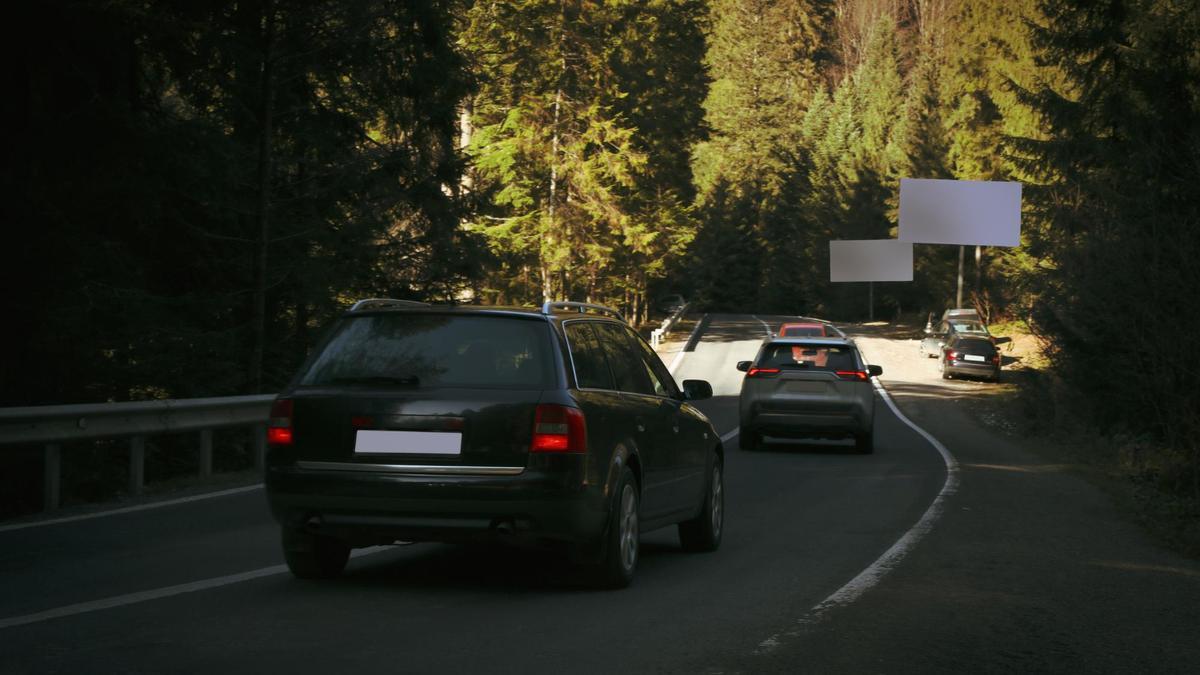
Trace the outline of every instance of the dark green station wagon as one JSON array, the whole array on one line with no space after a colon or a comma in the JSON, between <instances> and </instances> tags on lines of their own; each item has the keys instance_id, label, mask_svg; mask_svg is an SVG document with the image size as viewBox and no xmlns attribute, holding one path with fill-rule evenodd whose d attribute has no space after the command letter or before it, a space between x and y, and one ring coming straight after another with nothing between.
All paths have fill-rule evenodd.
<instances>
[{"instance_id":1,"label":"dark green station wagon","mask_svg":"<svg viewBox=\"0 0 1200 675\"><path fill-rule=\"evenodd\" d=\"M266 489L273 514L281 525L285 558L292 573L301 578L333 577L344 570L351 548L405 541L502 541L561 550L587 565L600 585L619 588L631 582L638 558L640 532L676 524L684 549L709 552L720 545L723 521L723 443L706 417L690 403L712 396L711 386L703 380L685 380L681 391L654 351L612 309L581 303L546 303L540 310L430 305L408 301L375 299L357 302L337 323L274 404L269 424Z\"/></svg>"}]
</instances>

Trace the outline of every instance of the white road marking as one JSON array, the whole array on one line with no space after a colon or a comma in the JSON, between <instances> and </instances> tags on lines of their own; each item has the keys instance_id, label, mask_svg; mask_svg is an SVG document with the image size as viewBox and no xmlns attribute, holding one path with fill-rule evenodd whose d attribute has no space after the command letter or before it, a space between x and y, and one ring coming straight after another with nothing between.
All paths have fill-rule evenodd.
<instances>
[{"instance_id":1,"label":"white road marking","mask_svg":"<svg viewBox=\"0 0 1200 675\"><path fill-rule=\"evenodd\" d=\"M774 336L768 323L760 318L756 315L754 315L753 318L761 323L768 339Z\"/></svg>"},{"instance_id":2,"label":"white road marking","mask_svg":"<svg viewBox=\"0 0 1200 675\"><path fill-rule=\"evenodd\" d=\"M674 376L676 371L682 360L686 352L681 348L672 361L668 368L669 373ZM690 343L696 336L702 325L704 325L708 316L706 313L697 323L690 334L688 339L684 346Z\"/></svg>"},{"instance_id":3,"label":"white road marking","mask_svg":"<svg viewBox=\"0 0 1200 675\"><path fill-rule=\"evenodd\" d=\"M737 436L740 430L740 427L734 427L732 430L721 436L721 442L727 442L734 437Z\"/></svg>"},{"instance_id":4,"label":"white road marking","mask_svg":"<svg viewBox=\"0 0 1200 675\"><path fill-rule=\"evenodd\" d=\"M805 628L821 621L831 609L854 602L865 592L877 584L904 559L925 535L929 533L944 511L944 501L958 490L958 462L941 442L903 415L876 377L872 378L875 388L896 417L930 443L940 454L946 467L947 474L943 487L917 523L911 528L873 563L839 589L809 610L805 615L798 619L796 628L768 637L760 643L754 654L767 654L779 646L783 638L800 636Z\"/></svg>"},{"instance_id":5,"label":"white road marking","mask_svg":"<svg viewBox=\"0 0 1200 675\"><path fill-rule=\"evenodd\" d=\"M239 583L246 581L280 574L287 571L287 565L276 565L268 567L230 575L137 592L69 605L26 615L0 619L0 629L8 628L129 605ZM352 551L351 558L366 556L389 550L389 547L371 547Z\"/></svg>"},{"instance_id":6,"label":"white road marking","mask_svg":"<svg viewBox=\"0 0 1200 675\"><path fill-rule=\"evenodd\" d=\"M168 500L78 515L46 520L0 526L0 533L4 532L92 519L171 506L179 504L244 493L264 488L262 483L253 485Z\"/></svg>"}]
</instances>

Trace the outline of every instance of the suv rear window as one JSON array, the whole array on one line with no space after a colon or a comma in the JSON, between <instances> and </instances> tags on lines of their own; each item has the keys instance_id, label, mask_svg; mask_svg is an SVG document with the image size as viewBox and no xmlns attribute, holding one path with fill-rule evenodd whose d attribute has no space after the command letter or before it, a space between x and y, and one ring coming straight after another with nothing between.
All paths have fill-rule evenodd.
<instances>
[{"instance_id":1,"label":"suv rear window","mask_svg":"<svg viewBox=\"0 0 1200 675\"><path fill-rule=\"evenodd\" d=\"M539 388L553 386L554 371L551 359L550 328L544 321L498 316L423 314L397 312L363 315L346 318L302 376L298 384L309 386L334 385L360 385L442 387Z\"/></svg>"},{"instance_id":2,"label":"suv rear window","mask_svg":"<svg viewBox=\"0 0 1200 675\"><path fill-rule=\"evenodd\" d=\"M782 342L766 344L757 366L767 368L802 368L835 371L857 370L857 362L852 347L847 345L831 345Z\"/></svg>"}]
</instances>

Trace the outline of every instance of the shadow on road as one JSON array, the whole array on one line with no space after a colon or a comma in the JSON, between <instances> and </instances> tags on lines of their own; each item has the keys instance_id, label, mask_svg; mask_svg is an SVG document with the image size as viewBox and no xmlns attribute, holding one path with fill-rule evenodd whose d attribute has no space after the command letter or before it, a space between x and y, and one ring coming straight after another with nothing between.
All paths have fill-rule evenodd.
<instances>
[{"instance_id":1,"label":"shadow on road","mask_svg":"<svg viewBox=\"0 0 1200 675\"><path fill-rule=\"evenodd\" d=\"M351 569L335 581L321 583L356 588L369 589L374 592L450 589L511 595L524 595L531 591L600 591L591 580L588 566L573 562L563 552L526 549L500 544L463 544L416 543L406 547L407 555L402 559L389 562L377 561L358 569ZM655 531L642 540L638 568L638 576L650 575L661 564L676 564L669 559L685 555L678 543L665 541L674 538L675 526Z\"/></svg>"}]
</instances>

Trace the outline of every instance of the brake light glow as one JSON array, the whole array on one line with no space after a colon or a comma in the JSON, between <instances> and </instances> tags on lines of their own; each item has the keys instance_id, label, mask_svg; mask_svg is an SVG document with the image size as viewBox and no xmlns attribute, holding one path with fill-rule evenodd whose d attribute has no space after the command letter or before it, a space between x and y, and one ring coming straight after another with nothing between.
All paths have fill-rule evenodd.
<instances>
[{"instance_id":1,"label":"brake light glow","mask_svg":"<svg viewBox=\"0 0 1200 675\"><path fill-rule=\"evenodd\" d=\"M867 371L836 371L836 375L840 378L848 380L865 382L869 379Z\"/></svg>"},{"instance_id":2,"label":"brake light glow","mask_svg":"<svg viewBox=\"0 0 1200 675\"><path fill-rule=\"evenodd\" d=\"M284 446L293 444L292 422L293 414L293 401L289 399L278 399L272 405L269 416L267 434L268 444L275 446Z\"/></svg>"},{"instance_id":3,"label":"brake light glow","mask_svg":"<svg viewBox=\"0 0 1200 675\"><path fill-rule=\"evenodd\" d=\"M751 367L747 372L747 377L754 377L772 375L777 375L782 371L778 368L765 368Z\"/></svg>"},{"instance_id":4,"label":"brake light glow","mask_svg":"<svg viewBox=\"0 0 1200 675\"><path fill-rule=\"evenodd\" d=\"M531 452L574 453L583 453L587 452L586 433L586 422L582 411L572 407L548 404L537 405L535 414Z\"/></svg>"},{"instance_id":5,"label":"brake light glow","mask_svg":"<svg viewBox=\"0 0 1200 675\"><path fill-rule=\"evenodd\" d=\"M951 349L945 350L946 357L950 360L958 360L960 356L957 352Z\"/></svg>"}]
</instances>

